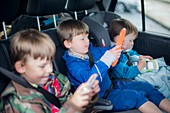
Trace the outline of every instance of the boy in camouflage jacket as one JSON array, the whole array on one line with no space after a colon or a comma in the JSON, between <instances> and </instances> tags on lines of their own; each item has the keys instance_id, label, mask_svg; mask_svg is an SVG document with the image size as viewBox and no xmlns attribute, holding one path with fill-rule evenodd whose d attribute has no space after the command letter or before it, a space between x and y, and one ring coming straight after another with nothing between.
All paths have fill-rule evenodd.
<instances>
[{"instance_id":1,"label":"boy in camouflage jacket","mask_svg":"<svg viewBox=\"0 0 170 113\"><path fill-rule=\"evenodd\" d=\"M52 73L53 69L52 68L52 61L54 57L55 51L55 46L53 42L48 35L33 29L28 29L30 30L25 30L21 31L14 35L11 41L11 50L12 60L15 71L27 80L32 86L37 87L38 85L42 87L46 90L56 95L59 99L63 107L58 108L50 103L41 93L35 90L30 88L26 88L23 86L13 81L9 84L5 90L1 95L0 104L0 112L4 112L11 113L13 112L18 113L56 113L79 113L83 112L88 104L92 102L91 100L100 90L97 79L94 83L92 87L87 93L82 90L88 85L88 81L80 85L77 89L73 95L69 92L70 88L70 83L68 78L58 73ZM98 98L93 98L93 103ZM96 76L95 74L92 76Z\"/></svg>"}]
</instances>

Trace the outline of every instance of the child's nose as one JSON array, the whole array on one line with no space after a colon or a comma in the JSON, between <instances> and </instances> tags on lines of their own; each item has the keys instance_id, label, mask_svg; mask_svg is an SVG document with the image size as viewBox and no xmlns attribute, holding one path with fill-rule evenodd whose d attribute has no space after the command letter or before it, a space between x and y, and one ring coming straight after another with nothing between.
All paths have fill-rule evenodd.
<instances>
[{"instance_id":1,"label":"child's nose","mask_svg":"<svg viewBox=\"0 0 170 113\"><path fill-rule=\"evenodd\" d=\"M89 40L87 36L86 41L86 43L89 43Z\"/></svg>"}]
</instances>

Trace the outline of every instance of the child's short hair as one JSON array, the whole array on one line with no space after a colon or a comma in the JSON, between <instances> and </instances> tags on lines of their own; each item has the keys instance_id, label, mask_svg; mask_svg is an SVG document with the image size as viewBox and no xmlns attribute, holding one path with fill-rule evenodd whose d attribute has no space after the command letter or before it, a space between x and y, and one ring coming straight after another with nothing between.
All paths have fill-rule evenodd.
<instances>
[{"instance_id":1,"label":"child's short hair","mask_svg":"<svg viewBox=\"0 0 170 113\"><path fill-rule=\"evenodd\" d=\"M121 18L117 19L112 20L112 21L109 27L109 33L111 41L115 42L114 41L114 39L118 34L119 36L119 34L121 30L121 29L126 28L126 35L133 33L133 34L137 36L138 35L138 31L136 26L128 20Z\"/></svg>"},{"instance_id":2,"label":"child's short hair","mask_svg":"<svg viewBox=\"0 0 170 113\"><path fill-rule=\"evenodd\" d=\"M72 41L73 37L81 34L88 34L89 32L89 27L83 22L78 20L70 19L65 21L64 21L61 23L59 25L57 29L57 33L59 38L60 38L60 41L63 47L65 47L63 43L64 43L65 40Z\"/></svg>"},{"instance_id":3,"label":"child's short hair","mask_svg":"<svg viewBox=\"0 0 170 113\"><path fill-rule=\"evenodd\" d=\"M40 57L42 59L47 58L47 60L52 60L54 59L55 49L55 45L51 39L47 34L40 32L37 30L33 29L29 29L27 30L23 30L18 32L12 37L10 46L11 52L12 62L14 66L17 61L23 61L21 62L25 63L28 57L29 56L34 58L35 59L39 58Z\"/></svg>"}]
</instances>

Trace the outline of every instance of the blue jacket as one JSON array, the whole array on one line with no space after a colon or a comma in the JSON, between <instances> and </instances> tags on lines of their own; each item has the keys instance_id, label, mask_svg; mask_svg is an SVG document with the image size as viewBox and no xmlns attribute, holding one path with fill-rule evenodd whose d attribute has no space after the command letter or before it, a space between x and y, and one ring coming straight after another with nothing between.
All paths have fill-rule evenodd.
<instances>
[{"instance_id":1,"label":"blue jacket","mask_svg":"<svg viewBox=\"0 0 170 113\"><path fill-rule=\"evenodd\" d=\"M113 76L115 78L133 78L137 76L140 72L137 66L136 65L128 66L126 63L128 60L127 56L122 52L118 62L111 70L111 76ZM138 55L139 55L136 51L132 50L131 50L129 51L128 52L129 56Z\"/></svg>"},{"instance_id":2,"label":"blue jacket","mask_svg":"<svg viewBox=\"0 0 170 113\"><path fill-rule=\"evenodd\" d=\"M109 47L107 48L97 47L93 47L91 44L89 48L89 49L93 57L94 61L94 65L90 68L90 64L89 59L83 59L72 56L68 54L68 51L66 51L63 57L66 62L66 64L68 71L68 76L70 80L72 85L76 88L82 83L87 81L92 74L97 73L98 75L97 79L99 80L99 85L101 90L99 94L99 97L103 97L105 93L106 90L108 90L111 84L111 80L110 80L107 72L108 70L108 66L99 59L103 56L102 55L106 52L106 50L110 49Z\"/></svg>"}]
</instances>

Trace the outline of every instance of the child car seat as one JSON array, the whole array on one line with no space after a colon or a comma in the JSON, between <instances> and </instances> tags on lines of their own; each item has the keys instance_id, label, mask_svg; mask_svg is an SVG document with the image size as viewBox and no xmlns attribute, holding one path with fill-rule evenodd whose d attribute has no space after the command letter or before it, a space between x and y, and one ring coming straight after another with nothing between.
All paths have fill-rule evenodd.
<instances>
[{"instance_id":1,"label":"child car seat","mask_svg":"<svg viewBox=\"0 0 170 113\"><path fill-rule=\"evenodd\" d=\"M17 12L19 8L19 6L20 0L3 0L2 2L1 0L0 8L1 6L0 15L1 15L0 18L0 24L2 24L4 29L5 39L0 40L0 67L2 67L11 71L12 71L12 66L10 57L9 52L9 46L10 40L7 35L6 31L6 27L5 22L11 22L16 16ZM4 76L0 76L0 95L6 87L10 81L10 79L8 77ZM13 5L10 5L11 4Z\"/></svg>"}]
</instances>

